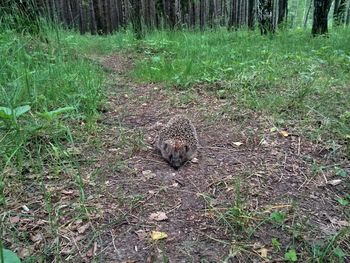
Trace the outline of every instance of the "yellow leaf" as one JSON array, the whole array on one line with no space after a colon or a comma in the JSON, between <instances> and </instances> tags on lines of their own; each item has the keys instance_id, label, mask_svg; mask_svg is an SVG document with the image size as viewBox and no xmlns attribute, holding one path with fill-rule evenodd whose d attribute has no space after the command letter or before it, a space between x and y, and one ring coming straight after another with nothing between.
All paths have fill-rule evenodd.
<instances>
[{"instance_id":1,"label":"yellow leaf","mask_svg":"<svg viewBox=\"0 0 350 263\"><path fill-rule=\"evenodd\" d=\"M168 236L165 232L153 231L152 230L151 236L152 240L159 240L167 238Z\"/></svg>"},{"instance_id":2,"label":"yellow leaf","mask_svg":"<svg viewBox=\"0 0 350 263\"><path fill-rule=\"evenodd\" d=\"M284 137L288 137L289 135L290 134L286 131L280 131L279 133Z\"/></svg>"},{"instance_id":3,"label":"yellow leaf","mask_svg":"<svg viewBox=\"0 0 350 263\"><path fill-rule=\"evenodd\" d=\"M276 127L272 127L270 130L270 132L274 132L278 130L277 129Z\"/></svg>"},{"instance_id":4,"label":"yellow leaf","mask_svg":"<svg viewBox=\"0 0 350 263\"><path fill-rule=\"evenodd\" d=\"M267 258L267 256L268 250L266 248L262 248L257 252L259 252L262 258Z\"/></svg>"}]
</instances>

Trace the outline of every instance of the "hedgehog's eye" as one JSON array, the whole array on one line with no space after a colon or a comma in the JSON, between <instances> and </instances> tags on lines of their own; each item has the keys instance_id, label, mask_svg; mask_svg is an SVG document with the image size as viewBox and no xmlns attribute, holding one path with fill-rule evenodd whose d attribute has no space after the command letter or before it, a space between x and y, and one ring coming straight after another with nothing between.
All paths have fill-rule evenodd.
<instances>
[{"instance_id":1,"label":"hedgehog's eye","mask_svg":"<svg viewBox=\"0 0 350 263\"><path fill-rule=\"evenodd\" d=\"M190 151L189 150L189 149L188 145L185 145L184 147L186 152Z\"/></svg>"},{"instance_id":2,"label":"hedgehog's eye","mask_svg":"<svg viewBox=\"0 0 350 263\"><path fill-rule=\"evenodd\" d=\"M169 156L169 160L172 160L173 156L171 153Z\"/></svg>"},{"instance_id":3,"label":"hedgehog's eye","mask_svg":"<svg viewBox=\"0 0 350 263\"><path fill-rule=\"evenodd\" d=\"M169 146L169 144L168 143L164 143L164 146L163 147L166 152Z\"/></svg>"}]
</instances>

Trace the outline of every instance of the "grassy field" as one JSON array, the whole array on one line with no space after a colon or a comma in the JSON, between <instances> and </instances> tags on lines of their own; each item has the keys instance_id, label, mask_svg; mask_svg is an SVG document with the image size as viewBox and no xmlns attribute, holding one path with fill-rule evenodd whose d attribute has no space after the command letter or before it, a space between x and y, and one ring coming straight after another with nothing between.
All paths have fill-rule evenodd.
<instances>
[{"instance_id":1,"label":"grassy field","mask_svg":"<svg viewBox=\"0 0 350 263\"><path fill-rule=\"evenodd\" d=\"M109 95L106 90L107 74L94 59L121 51L134 57L135 66L127 75L137 83L157 83L186 105L197 99L198 91L210 94L225 101L225 112L235 116L248 111L269 116L272 130L286 129L291 133L305 136L328 151L327 159L336 160L329 166L348 181L346 169L337 167L336 162L347 162L350 155L350 34L349 29L332 29L328 37L311 38L309 31L295 30L280 33L270 37L262 37L256 32L218 30L203 32L155 32L148 35L145 40L136 42L130 32L116 34L112 36L81 36L76 33L45 27L42 33L47 40L28 34L21 34L9 28L0 31L0 57L5 58L0 66L0 198L2 234L6 236L3 246L16 243L22 248L17 251L26 262L62 260L59 230L62 226L59 219L66 215L63 207L58 207L55 192L65 179L68 184L62 186L78 191L72 202L72 209L67 216L76 220L87 220L93 207L87 206L86 185L79 170L79 154L75 150L79 144L90 144L98 149L102 139L98 137L100 112L104 107ZM40 214L35 216L49 223L44 233L51 241L37 251L32 244L37 237L31 235L31 225L18 229L15 224L19 218L32 216L25 203L17 203L21 195L26 196L30 205L32 200L38 203ZM347 252L335 245L338 240L346 242L348 229L344 228L321 246L309 248L310 258L320 262L329 256L341 262ZM219 220L233 229L246 227L245 218L253 216L245 210L238 195L227 213L216 214ZM276 212L267 217L257 226L243 231L248 239L257 228L266 223L281 226L285 220L285 214ZM349 195L339 198L339 205L349 221ZM287 261L293 262L296 256L292 245L287 251ZM272 240L272 246L280 250L279 240Z\"/></svg>"}]
</instances>

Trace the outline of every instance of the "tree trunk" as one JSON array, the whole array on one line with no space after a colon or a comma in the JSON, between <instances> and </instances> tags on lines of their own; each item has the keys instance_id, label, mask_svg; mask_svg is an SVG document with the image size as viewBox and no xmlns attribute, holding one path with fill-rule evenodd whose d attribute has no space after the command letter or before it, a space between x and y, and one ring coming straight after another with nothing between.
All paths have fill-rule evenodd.
<instances>
[{"instance_id":1,"label":"tree trunk","mask_svg":"<svg viewBox=\"0 0 350 263\"><path fill-rule=\"evenodd\" d=\"M167 0L169 1L168 5L169 5L168 11L169 23L170 29L173 30L175 29L176 21L176 0Z\"/></svg>"},{"instance_id":2,"label":"tree trunk","mask_svg":"<svg viewBox=\"0 0 350 263\"><path fill-rule=\"evenodd\" d=\"M347 6L346 0L335 0L334 7L333 20L334 18L334 25L338 25L336 26L343 25L345 22L346 4Z\"/></svg>"},{"instance_id":3,"label":"tree trunk","mask_svg":"<svg viewBox=\"0 0 350 263\"><path fill-rule=\"evenodd\" d=\"M277 21L278 25L282 24L285 20L286 16L287 18L288 6L288 0L279 0L278 5L279 3L278 10L278 19Z\"/></svg>"},{"instance_id":4,"label":"tree trunk","mask_svg":"<svg viewBox=\"0 0 350 263\"><path fill-rule=\"evenodd\" d=\"M249 0L248 3L248 27L250 30L254 30L255 24L255 0Z\"/></svg>"},{"instance_id":5,"label":"tree trunk","mask_svg":"<svg viewBox=\"0 0 350 263\"><path fill-rule=\"evenodd\" d=\"M90 12L91 28L91 34L95 35L96 33L97 35L97 26L96 17L95 13L94 8L93 0L90 0L89 6L90 8Z\"/></svg>"},{"instance_id":6,"label":"tree trunk","mask_svg":"<svg viewBox=\"0 0 350 263\"><path fill-rule=\"evenodd\" d=\"M258 12L259 24L260 30L262 35L266 35L269 33L274 33L273 20L272 14L273 10L273 0L259 0L258 7Z\"/></svg>"},{"instance_id":7,"label":"tree trunk","mask_svg":"<svg viewBox=\"0 0 350 263\"><path fill-rule=\"evenodd\" d=\"M332 0L314 0L314 13L313 20L312 35L315 36L321 34L326 34L328 31L328 15L332 2Z\"/></svg>"},{"instance_id":8,"label":"tree trunk","mask_svg":"<svg viewBox=\"0 0 350 263\"><path fill-rule=\"evenodd\" d=\"M212 28L214 27L214 19L215 9L215 5L214 0L209 0L209 6L208 19L209 27Z\"/></svg>"},{"instance_id":9,"label":"tree trunk","mask_svg":"<svg viewBox=\"0 0 350 263\"><path fill-rule=\"evenodd\" d=\"M138 39L142 39L143 37L142 27L141 20L141 0L131 0L132 9L131 10L132 14L131 15L131 20L134 34L137 40Z\"/></svg>"},{"instance_id":10,"label":"tree trunk","mask_svg":"<svg viewBox=\"0 0 350 263\"><path fill-rule=\"evenodd\" d=\"M200 30L203 31L205 27L205 19L206 21L205 16L205 0L201 0L200 3L200 8L199 6L200 10Z\"/></svg>"},{"instance_id":11,"label":"tree trunk","mask_svg":"<svg viewBox=\"0 0 350 263\"><path fill-rule=\"evenodd\" d=\"M306 13L304 23L304 28L308 27L307 26L307 24L309 17L309 16L312 6L312 0L308 0L310 1L309 6Z\"/></svg>"},{"instance_id":12,"label":"tree trunk","mask_svg":"<svg viewBox=\"0 0 350 263\"><path fill-rule=\"evenodd\" d=\"M105 33L105 30L103 20L103 13L102 9L101 0L92 0L93 4L93 8L95 19L97 31L98 34L101 35Z\"/></svg>"}]
</instances>

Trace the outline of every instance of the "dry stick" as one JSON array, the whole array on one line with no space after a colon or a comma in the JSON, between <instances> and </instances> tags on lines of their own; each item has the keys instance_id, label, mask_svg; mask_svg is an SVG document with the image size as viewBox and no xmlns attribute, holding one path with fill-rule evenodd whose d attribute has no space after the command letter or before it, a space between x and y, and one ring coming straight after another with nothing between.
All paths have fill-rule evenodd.
<instances>
[{"instance_id":1,"label":"dry stick","mask_svg":"<svg viewBox=\"0 0 350 263\"><path fill-rule=\"evenodd\" d=\"M304 173L302 172L301 172L304 176L306 178L303 183L302 183L298 189L298 191L305 185L308 180L308 179Z\"/></svg>"},{"instance_id":2,"label":"dry stick","mask_svg":"<svg viewBox=\"0 0 350 263\"><path fill-rule=\"evenodd\" d=\"M80 249L73 236L72 237L73 242L76 247L81 258L83 259L84 257L81 252Z\"/></svg>"}]
</instances>

